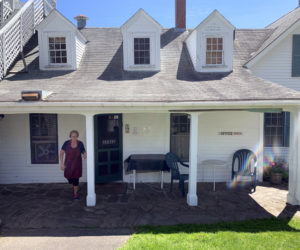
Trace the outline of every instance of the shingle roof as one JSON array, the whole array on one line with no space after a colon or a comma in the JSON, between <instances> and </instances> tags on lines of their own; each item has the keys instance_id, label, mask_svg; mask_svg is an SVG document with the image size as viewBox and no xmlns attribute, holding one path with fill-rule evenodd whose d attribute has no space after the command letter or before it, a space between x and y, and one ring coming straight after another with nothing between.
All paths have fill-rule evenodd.
<instances>
[{"instance_id":1,"label":"shingle roof","mask_svg":"<svg viewBox=\"0 0 300 250\"><path fill-rule=\"evenodd\" d=\"M251 59L250 57L248 61L252 60L254 58L269 46L276 40L288 29L293 26L296 22L300 20L300 7L297 7L297 8L280 18L266 27L266 30L269 30L269 37L266 38L256 52L252 54Z\"/></svg>"},{"instance_id":2,"label":"shingle roof","mask_svg":"<svg viewBox=\"0 0 300 250\"><path fill-rule=\"evenodd\" d=\"M160 102L179 102L192 101L199 102L214 101L269 100L300 99L300 93L264 80L255 76L248 70L242 67L243 63L250 57L251 53L257 50L263 41L269 34L270 30L236 30L236 39L234 45L234 70L230 73L198 73L194 70L184 41L191 30L181 33L173 29L163 29L161 36L161 72L124 72L123 67L122 35L120 28L86 28L81 31L88 40L85 54L78 70L73 72L59 71L38 71L38 50L36 46L36 38L32 39L28 49L26 59L29 63L29 73L10 74L0 84L0 101L14 102L19 100L21 90L29 90L36 89L52 91L52 95L48 98L47 102ZM23 68L22 61L18 61L11 72L16 72Z\"/></svg>"}]
</instances>

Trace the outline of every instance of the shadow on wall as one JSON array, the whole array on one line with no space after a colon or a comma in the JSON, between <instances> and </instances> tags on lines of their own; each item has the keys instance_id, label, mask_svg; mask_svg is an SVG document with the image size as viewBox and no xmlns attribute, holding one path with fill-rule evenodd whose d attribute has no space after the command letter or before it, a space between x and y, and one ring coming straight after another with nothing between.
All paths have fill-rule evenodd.
<instances>
[{"instance_id":1,"label":"shadow on wall","mask_svg":"<svg viewBox=\"0 0 300 250\"><path fill-rule=\"evenodd\" d=\"M177 74L177 78L178 80L191 81L211 81L220 80L230 75L233 72L228 72L204 73L196 72L195 70L188 51L187 44L183 43L182 49L178 66Z\"/></svg>"},{"instance_id":2,"label":"shadow on wall","mask_svg":"<svg viewBox=\"0 0 300 250\"><path fill-rule=\"evenodd\" d=\"M18 56L13 65L9 68L8 73L5 79L10 81L27 80L31 80L32 78L37 79L49 79L55 77L63 76L75 72L72 70L63 70L53 71L55 70L47 71L39 71L39 60L38 41L37 32L35 33L24 47L24 57L27 64L28 72L26 72L21 56Z\"/></svg>"}]
</instances>

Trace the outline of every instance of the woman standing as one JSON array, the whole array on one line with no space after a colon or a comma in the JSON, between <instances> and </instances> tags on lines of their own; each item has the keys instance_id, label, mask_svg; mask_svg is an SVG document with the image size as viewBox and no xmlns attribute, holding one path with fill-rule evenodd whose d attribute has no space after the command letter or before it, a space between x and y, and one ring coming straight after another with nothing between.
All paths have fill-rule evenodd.
<instances>
[{"instance_id":1,"label":"woman standing","mask_svg":"<svg viewBox=\"0 0 300 250\"><path fill-rule=\"evenodd\" d=\"M64 142L60 152L60 164L61 168L64 172L64 177L67 178L69 183L73 185L74 197L74 199L78 199L78 195L77 193L78 191L79 179L82 175L82 154L84 159L86 159L87 155L84 146L82 142L78 140L79 135L78 131L74 130L72 130L69 135L70 139L70 140ZM64 153L65 155L65 160L64 157Z\"/></svg>"}]
</instances>

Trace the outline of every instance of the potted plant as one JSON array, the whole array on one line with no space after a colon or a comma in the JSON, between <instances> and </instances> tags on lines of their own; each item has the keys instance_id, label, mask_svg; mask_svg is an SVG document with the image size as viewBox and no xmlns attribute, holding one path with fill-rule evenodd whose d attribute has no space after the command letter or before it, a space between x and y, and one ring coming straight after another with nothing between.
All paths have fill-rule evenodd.
<instances>
[{"instance_id":1,"label":"potted plant","mask_svg":"<svg viewBox=\"0 0 300 250\"><path fill-rule=\"evenodd\" d=\"M270 180L272 184L276 184L278 185L282 183L282 179L283 175L286 171L286 164L284 160L280 159L276 159L275 161L271 163L270 172Z\"/></svg>"}]
</instances>

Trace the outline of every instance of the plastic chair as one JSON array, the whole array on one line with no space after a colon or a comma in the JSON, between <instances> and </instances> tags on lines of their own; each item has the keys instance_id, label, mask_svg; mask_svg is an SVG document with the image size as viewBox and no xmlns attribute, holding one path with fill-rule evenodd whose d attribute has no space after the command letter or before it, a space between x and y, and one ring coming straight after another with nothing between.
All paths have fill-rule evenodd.
<instances>
[{"instance_id":1,"label":"plastic chair","mask_svg":"<svg viewBox=\"0 0 300 250\"><path fill-rule=\"evenodd\" d=\"M181 189L182 195L183 196L185 196L184 186L184 182L189 179L189 175L187 174L180 174L178 163L185 167L189 167L189 165L182 162L177 155L174 154L169 152L170 153L167 153L165 158L166 160L167 166L170 168L171 172L171 179L170 192L172 192L173 180L179 180L179 188Z\"/></svg>"},{"instance_id":2,"label":"plastic chair","mask_svg":"<svg viewBox=\"0 0 300 250\"><path fill-rule=\"evenodd\" d=\"M252 182L252 186L254 190L255 193L256 189L256 184L257 180L256 175L256 170L257 158L255 154L250 150L246 149L242 149L235 152L233 157L232 166L232 180L234 180L238 181L243 179L246 177L250 177ZM236 161L237 163L237 170L236 167Z\"/></svg>"}]
</instances>

